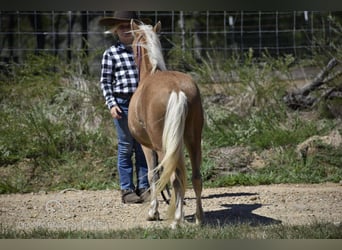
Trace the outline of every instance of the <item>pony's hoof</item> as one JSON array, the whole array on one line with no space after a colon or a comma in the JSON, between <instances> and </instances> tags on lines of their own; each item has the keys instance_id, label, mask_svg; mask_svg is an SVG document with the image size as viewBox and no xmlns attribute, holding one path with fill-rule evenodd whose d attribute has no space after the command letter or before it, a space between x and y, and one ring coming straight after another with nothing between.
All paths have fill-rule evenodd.
<instances>
[{"instance_id":1,"label":"pony's hoof","mask_svg":"<svg viewBox=\"0 0 342 250\"><path fill-rule=\"evenodd\" d=\"M176 229L181 227L182 225L177 221L175 221L170 224L171 229L175 230Z\"/></svg>"},{"instance_id":2,"label":"pony's hoof","mask_svg":"<svg viewBox=\"0 0 342 250\"><path fill-rule=\"evenodd\" d=\"M160 217L159 212L157 212L152 215L148 215L147 220L148 221L160 221L161 220Z\"/></svg>"},{"instance_id":3,"label":"pony's hoof","mask_svg":"<svg viewBox=\"0 0 342 250\"><path fill-rule=\"evenodd\" d=\"M198 226L203 226L204 224L203 220L202 219L200 220L196 219L195 224Z\"/></svg>"},{"instance_id":4,"label":"pony's hoof","mask_svg":"<svg viewBox=\"0 0 342 250\"><path fill-rule=\"evenodd\" d=\"M195 216L195 224L199 226L202 226L204 224L204 220L203 216Z\"/></svg>"}]
</instances>

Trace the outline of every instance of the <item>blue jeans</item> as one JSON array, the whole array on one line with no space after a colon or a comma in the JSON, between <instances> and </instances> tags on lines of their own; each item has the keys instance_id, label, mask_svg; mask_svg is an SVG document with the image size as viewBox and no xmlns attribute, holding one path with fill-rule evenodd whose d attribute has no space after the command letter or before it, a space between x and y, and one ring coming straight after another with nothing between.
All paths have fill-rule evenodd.
<instances>
[{"instance_id":1,"label":"blue jeans","mask_svg":"<svg viewBox=\"0 0 342 250\"><path fill-rule=\"evenodd\" d=\"M119 98L115 98L122 112L122 119L114 119L114 123L116 128L118 139L118 160L117 164L120 182L120 186L121 190L135 190L136 187L140 189L149 187L148 178L148 170L146 160L140 144L133 138L129 130L128 125L128 117L127 119L129 100ZM138 184L134 185L133 178L133 174L134 170L132 158L135 152L135 166L137 183Z\"/></svg>"}]
</instances>

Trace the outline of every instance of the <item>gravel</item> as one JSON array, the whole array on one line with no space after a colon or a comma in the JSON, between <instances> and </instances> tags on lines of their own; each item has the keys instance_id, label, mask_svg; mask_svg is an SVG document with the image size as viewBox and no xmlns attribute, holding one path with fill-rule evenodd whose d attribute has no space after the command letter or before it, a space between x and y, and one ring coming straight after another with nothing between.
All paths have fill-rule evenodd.
<instances>
[{"instance_id":1,"label":"gravel","mask_svg":"<svg viewBox=\"0 0 342 250\"><path fill-rule=\"evenodd\" d=\"M0 195L0 215L2 228L8 228L24 230L30 230L40 228L55 230L111 230L128 229L136 227L147 227L167 226L168 222L165 218L167 207L160 196L161 203L159 211L163 220L156 222L146 221L148 204L122 204L119 190L89 191L68 189L58 192L44 192L24 194L10 194ZM235 223L260 224L267 225L271 224L300 225L322 222L329 222L338 225L342 222L342 183L326 183L322 184L289 184L250 186L239 186L224 188L208 188L203 190L202 199L207 225L223 225ZM192 224L195 210L195 197L192 188L186 191L185 218L188 223Z\"/></svg>"}]
</instances>

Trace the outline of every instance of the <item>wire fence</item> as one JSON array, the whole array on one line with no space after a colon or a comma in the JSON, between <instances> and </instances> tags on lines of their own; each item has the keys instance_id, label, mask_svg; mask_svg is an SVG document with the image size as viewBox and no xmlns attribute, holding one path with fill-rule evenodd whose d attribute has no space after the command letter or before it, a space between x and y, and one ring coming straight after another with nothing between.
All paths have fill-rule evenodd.
<instances>
[{"instance_id":1,"label":"wire fence","mask_svg":"<svg viewBox=\"0 0 342 250\"><path fill-rule=\"evenodd\" d=\"M191 52L194 56L199 57L208 53L216 53L225 57L235 54L242 55L247 51L252 50L257 57L267 52L270 56L280 56L286 54L291 54L298 58L310 57L313 51L318 47L331 47L331 41L340 35L332 32L331 23L332 17L342 22L342 12L300 11L169 11L139 11L140 17L148 17L154 22L161 21L162 25L161 39L167 62L167 57L170 51L177 48L184 52ZM46 52L57 55L70 61L78 55L95 55L91 64L96 69L103 51L113 43L113 37L104 34L105 28L99 26L98 22L101 17L113 15L113 11L0 11L0 63L22 63L27 54Z\"/></svg>"}]
</instances>

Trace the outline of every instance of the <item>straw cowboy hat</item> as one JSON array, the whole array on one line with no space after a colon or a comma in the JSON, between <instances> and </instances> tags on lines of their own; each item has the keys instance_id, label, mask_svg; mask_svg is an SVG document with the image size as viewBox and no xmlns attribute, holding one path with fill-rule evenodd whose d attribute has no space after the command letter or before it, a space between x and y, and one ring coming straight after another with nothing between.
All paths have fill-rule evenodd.
<instances>
[{"instance_id":1,"label":"straw cowboy hat","mask_svg":"<svg viewBox=\"0 0 342 250\"><path fill-rule=\"evenodd\" d=\"M147 18L139 19L137 13L134 11L115 11L114 14L114 16L108 17L104 17L99 20L99 25L110 27L115 26L120 23L130 21L134 18L135 22L140 23L142 22L146 24L150 24L152 23L151 19Z\"/></svg>"}]
</instances>

